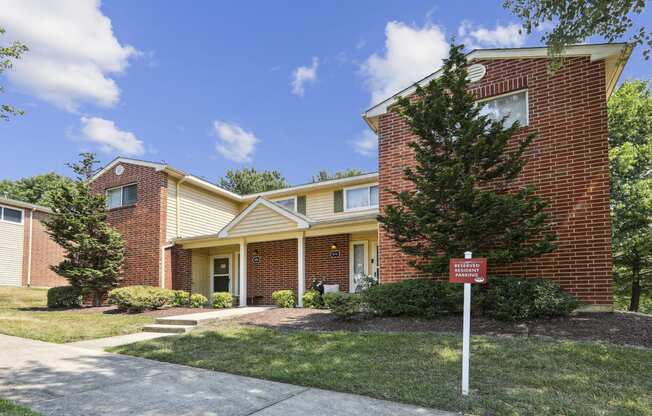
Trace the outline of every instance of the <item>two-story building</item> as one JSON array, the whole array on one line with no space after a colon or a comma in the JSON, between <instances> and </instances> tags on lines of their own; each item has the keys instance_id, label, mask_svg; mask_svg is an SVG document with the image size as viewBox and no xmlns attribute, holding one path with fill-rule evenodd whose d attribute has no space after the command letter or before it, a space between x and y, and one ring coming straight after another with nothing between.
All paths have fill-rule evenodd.
<instances>
[{"instance_id":1,"label":"two-story building","mask_svg":"<svg viewBox=\"0 0 652 416\"><path fill-rule=\"evenodd\" d=\"M240 305L270 303L273 290L292 289L300 296L315 278L338 285L342 291L353 290L356 274L376 274L382 284L419 276L375 219L381 209L394 201L390 190L408 189L411 184L403 179L403 169L415 163L409 143L414 137L403 119L389 110L394 98L415 92L412 86L366 111L363 117L379 138L379 172L250 195L238 195L165 164L118 157L93 177L94 190L107 193L110 222L124 235L127 245L123 284L145 284L209 294L226 290L239 297ZM547 277L556 281L596 311L612 307L612 265L609 208L609 184L606 103L617 82L631 48L625 44L569 46L562 69L552 75L548 70L547 48L476 50L468 55L471 90L490 115L520 121L522 128L515 140L533 131L539 134L527 154L528 162L518 184L533 184L540 195L548 201L559 246L555 252L492 272L498 274ZM424 84L440 74L435 72L418 83Z\"/></svg>"}]
</instances>

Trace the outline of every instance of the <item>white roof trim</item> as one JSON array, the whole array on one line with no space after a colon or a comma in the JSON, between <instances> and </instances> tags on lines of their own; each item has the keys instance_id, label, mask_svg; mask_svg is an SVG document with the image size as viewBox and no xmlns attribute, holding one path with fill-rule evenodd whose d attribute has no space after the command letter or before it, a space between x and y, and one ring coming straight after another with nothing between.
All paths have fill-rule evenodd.
<instances>
[{"instance_id":1,"label":"white roof trim","mask_svg":"<svg viewBox=\"0 0 652 416\"><path fill-rule=\"evenodd\" d=\"M121 163L124 163L154 168L154 169L158 170L163 170L167 165L165 164L134 159L127 158L123 157L117 157L93 175L93 177L89 180L92 182L102 175L110 170L115 166Z\"/></svg>"},{"instance_id":2,"label":"white roof trim","mask_svg":"<svg viewBox=\"0 0 652 416\"><path fill-rule=\"evenodd\" d=\"M21 201L8 198L0 197L0 204L12 207L16 207L30 209L44 212L48 213L52 213L51 209L47 207L29 203Z\"/></svg>"},{"instance_id":3,"label":"white roof trim","mask_svg":"<svg viewBox=\"0 0 652 416\"><path fill-rule=\"evenodd\" d=\"M488 49L475 49L466 55L467 62L480 59L511 59L544 58L548 56L548 47L533 47L528 48ZM576 45L567 47L562 55L567 56L590 56L591 61L594 61L622 54L627 53L626 48L632 48L626 43L610 43L608 44ZM377 117L383 114L387 113L388 109L394 102L396 98L408 96L416 91L416 86L424 86L434 79L438 78L441 74L441 68L419 81L375 105L363 113L363 117L373 130L376 130L370 119ZM618 78L620 71L614 76Z\"/></svg>"},{"instance_id":4,"label":"white roof trim","mask_svg":"<svg viewBox=\"0 0 652 416\"><path fill-rule=\"evenodd\" d=\"M296 222L298 229L306 229L310 227L310 223L305 219L291 212L268 200L261 197L259 197L239 214L217 234L219 238L224 238L229 237L229 231L243 220L245 219L247 215L257 207L262 205L291 220Z\"/></svg>"},{"instance_id":5,"label":"white roof trim","mask_svg":"<svg viewBox=\"0 0 652 416\"><path fill-rule=\"evenodd\" d=\"M294 192L310 190L322 188L326 188L334 186L345 185L349 183L368 180L373 180L378 178L378 173L376 172L343 178L311 183L275 190L252 194L248 194L241 197L244 199L251 199L260 197L264 197L288 193L289 194Z\"/></svg>"}]
</instances>

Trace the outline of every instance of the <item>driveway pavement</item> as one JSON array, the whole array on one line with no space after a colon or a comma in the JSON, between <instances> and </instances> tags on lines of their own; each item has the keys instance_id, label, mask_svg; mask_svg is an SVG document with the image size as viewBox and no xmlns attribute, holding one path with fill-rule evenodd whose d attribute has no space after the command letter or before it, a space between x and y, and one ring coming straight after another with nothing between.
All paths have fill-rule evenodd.
<instances>
[{"instance_id":1,"label":"driveway pavement","mask_svg":"<svg viewBox=\"0 0 652 416\"><path fill-rule=\"evenodd\" d=\"M116 415L144 415L148 416L181 415L223 416L242 415L273 416L277 415L346 416L372 415L377 416L448 416L453 414L444 412L352 395L279 383L108 353L102 351L67 345L52 344L8 336L0 335L0 397L16 401L46 415Z\"/></svg>"}]
</instances>

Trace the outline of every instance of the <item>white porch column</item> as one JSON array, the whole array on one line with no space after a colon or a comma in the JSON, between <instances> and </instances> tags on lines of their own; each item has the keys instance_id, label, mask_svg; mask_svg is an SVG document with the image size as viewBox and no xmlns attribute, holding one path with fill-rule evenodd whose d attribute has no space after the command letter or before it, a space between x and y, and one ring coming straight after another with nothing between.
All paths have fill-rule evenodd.
<instances>
[{"instance_id":1,"label":"white porch column","mask_svg":"<svg viewBox=\"0 0 652 416\"><path fill-rule=\"evenodd\" d=\"M297 263L298 267L298 297L297 302L299 307L303 307L303 302L302 298L305 291L305 249L304 236L302 235L297 238L298 244L298 259Z\"/></svg>"},{"instance_id":2,"label":"white porch column","mask_svg":"<svg viewBox=\"0 0 652 416\"><path fill-rule=\"evenodd\" d=\"M247 249L246 240L242 240L240 243L239 284L239 307L247 306Z\"/></svg>"}]
</instances>

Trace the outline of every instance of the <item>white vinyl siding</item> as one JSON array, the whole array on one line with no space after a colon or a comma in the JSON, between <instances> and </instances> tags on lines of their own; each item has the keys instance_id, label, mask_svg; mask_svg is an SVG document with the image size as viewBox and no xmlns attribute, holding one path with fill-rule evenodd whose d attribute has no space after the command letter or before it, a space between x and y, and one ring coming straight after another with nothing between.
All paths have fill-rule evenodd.
<instances>
[{"instance_id":1,"label":"white vinyl siding","mask_svg":"<svg viewBox=\"0 0 652 416\"><path fill-rule=\"evenodd\" d=\"M23 246L24 242L24 228L23 224L0 221L0 285L17 286L21 286L22 276Z\"/></svg>"},{"instance_id":2,"label":"white vinyl siding","mask_svg":"<svg viewBox=\"0 0 652 416\"><path fill-rule=\"evenodd\" d=\"M250 212L234 227L229 232L229 237L243 236L253 234L261 234L297 230L297 223L283 216L269 208L263 205L259 205Z\"/></svg>"}]
</instances>

